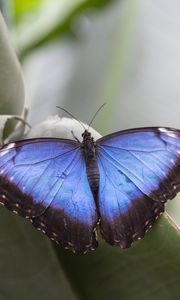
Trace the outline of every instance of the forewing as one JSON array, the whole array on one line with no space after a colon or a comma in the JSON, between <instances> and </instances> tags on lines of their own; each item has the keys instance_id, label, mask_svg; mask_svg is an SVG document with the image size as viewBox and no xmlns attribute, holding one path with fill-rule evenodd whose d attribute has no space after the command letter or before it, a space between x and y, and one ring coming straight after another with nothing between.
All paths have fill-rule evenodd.
<instances>
[{"instance_id":1,"label":"forewing","mask_svg":"<svg viewBox=\"0 0 180 300\"><path fill-rule=\"evenodd\" d=\"M9 209L23 216L31 219L34 226L39 228L51 238L65 247L69 248L75 252L82 253L96 247L96 243L94 229L96 225L96 209L92 193L88 183L85 168L85 164L78 143L70 140L50 139L34 139L8 144L1 148L0 153L0 201Z\"/></svg>"},{"instance_id":2,"label":"forewing","mask_svg":"<svg viewBox=\"0 0 180 300\"><path fill-rule=\"evenodd\" d=\"M102 138L97 141L98 162L100 173L99 200L99 206L101 221L100 225L103 237L110 243L124 248L129 247L134 240L143 237L148 228L151 226L159 214L164 211L164 204L168 199L172 199L180 190L180 131L175 129L167 128L140 128L119 132Z\"/></svg>"}]
</instances>

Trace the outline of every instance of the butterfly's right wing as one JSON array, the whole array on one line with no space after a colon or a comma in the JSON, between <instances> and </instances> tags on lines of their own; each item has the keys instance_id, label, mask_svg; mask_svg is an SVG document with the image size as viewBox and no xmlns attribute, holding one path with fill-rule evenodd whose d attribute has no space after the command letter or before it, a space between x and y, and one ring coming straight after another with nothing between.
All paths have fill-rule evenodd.
<instances>
[{"instance_id":1,"label":"butterfly's right wing","mask_svg":"<svg viewBox=\"0 0 180 300\"><path fill-rule=\"evenodd\" d=\"M68 248L77 253L83 253L89 250L94 249L97 245L94 232L97 220L96 207L86 174L85 160L82 156L80 146L77 142L69 140L53 139L47 139L35 139L13 143L3 146L0 150L0 201L9 209L23 216L31 219L34 226L46 233L49 237L62 245L63 247Z\"/></svg>"},{"instance_id":2,"label":"butterfly's right wing","mask_svg":"<svg viewBox=\"0 0 180 300\"><path fill-rule=\"evenodd\" d=\"M99 197L98 201L100 214L100 226L102 234L106 241L113 245L125 248L130 246L133 241L143 237L148 228L151 227L155 220L164 210L164 204L168 199L172 199L180 190L180 130L168 128L163 128L151 127L149 128L143 128L127 130L111 134L96 141L98 154L97 157L100 175L99 192Z\"/></svg>"}]
</instances>

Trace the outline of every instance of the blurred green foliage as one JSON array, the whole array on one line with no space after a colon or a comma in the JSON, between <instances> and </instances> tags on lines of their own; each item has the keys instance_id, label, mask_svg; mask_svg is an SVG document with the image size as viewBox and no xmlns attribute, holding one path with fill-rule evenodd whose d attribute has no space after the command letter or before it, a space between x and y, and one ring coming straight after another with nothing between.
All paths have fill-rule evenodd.
<instances>
[{"instance_id":1,"label":"blurred green foliage","mask_svg":"<svg viewBox=\"0 0 180 300\"><path fill-rule=\"evenodd\" d=\"M71 1L47 0L30 1L14 0L13 3L12 25L14 29L14 33L16 36L17 45L19 50L19 56L22 58L28 54L32 50L58 37L63 34L69 32L70 34L73 20L80 14L85 11L89 9L99 9L108 4L110 5L113 0L110 1L106 0L75 0Z\"/></svg>"},{"instance_id":2,"label":"blurred green foliage","mask_svg":"<svg viewBox=\"0 0 180 300\"><path fill-rule=\"evenodd\" d=\"M23 1L19 0L15 0L12 2L13 10L13 24L17 24L20 22L28 15L40 12L41 6L41 5L44 0L29 0Z\"/></svg>"}]
</instances>

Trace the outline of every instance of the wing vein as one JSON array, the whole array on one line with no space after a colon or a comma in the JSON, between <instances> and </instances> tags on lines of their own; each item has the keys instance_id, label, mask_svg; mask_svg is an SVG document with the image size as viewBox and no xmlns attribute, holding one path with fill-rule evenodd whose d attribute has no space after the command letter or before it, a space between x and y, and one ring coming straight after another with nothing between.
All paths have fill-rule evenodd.
<instances>
[{"instance_id":1,"label":"wing vein","mask_svg":"<svg viewBox=\"0 0 180 300\"><path fill-rule=\"evenodd\" d=\"M125 169L130 173L148 188L149 191L149 189L145 182L131 171L131 170L128 169L113 157L103 148L102 147L103 151L107 154L105 156L102 152L101 150L101 154L104 158L105 159L109 161L111 165L112 164L118 171L119 170L132 182L140 191L144 193L141 189L141 188L136 185L138 184L135 184L131 178L126 174L124 173L126 172L122 171L121 167L123 167ZM120 167L119 169L118 168L116 164L112 163L112 161L115 161ZM111 160L107 157L110 156Z\"/></svg>"}]
</instances>

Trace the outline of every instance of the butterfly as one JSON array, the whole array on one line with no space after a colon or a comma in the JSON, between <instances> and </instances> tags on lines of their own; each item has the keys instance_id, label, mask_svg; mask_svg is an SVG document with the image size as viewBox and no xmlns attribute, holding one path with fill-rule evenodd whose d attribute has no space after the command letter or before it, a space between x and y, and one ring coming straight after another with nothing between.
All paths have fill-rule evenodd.
<instances>
[{"instance_id":1,"label":"butterfly","mask_svg":"<svg viewBox=\"0 0 180 300\"><path fill-rule=\"evenodd\" d=\"M19 141L7 144L1 147L0 152L0 202L10 210L24 217L29 218L34 226L63 247L69 249L78 254L82 254L97 248L98 244L95 229L99 226L101 234L107 243L122 248L129 248L134 241L142 238L158 217L164 210L164 205L167 200L173 198L180 190L180 130L169 128L148 127L132 129L116 132L103 137L95 141L88 130L84 130L82 142L69 139L47 138L37 138Z\"/></svg>"}]
</instances>

